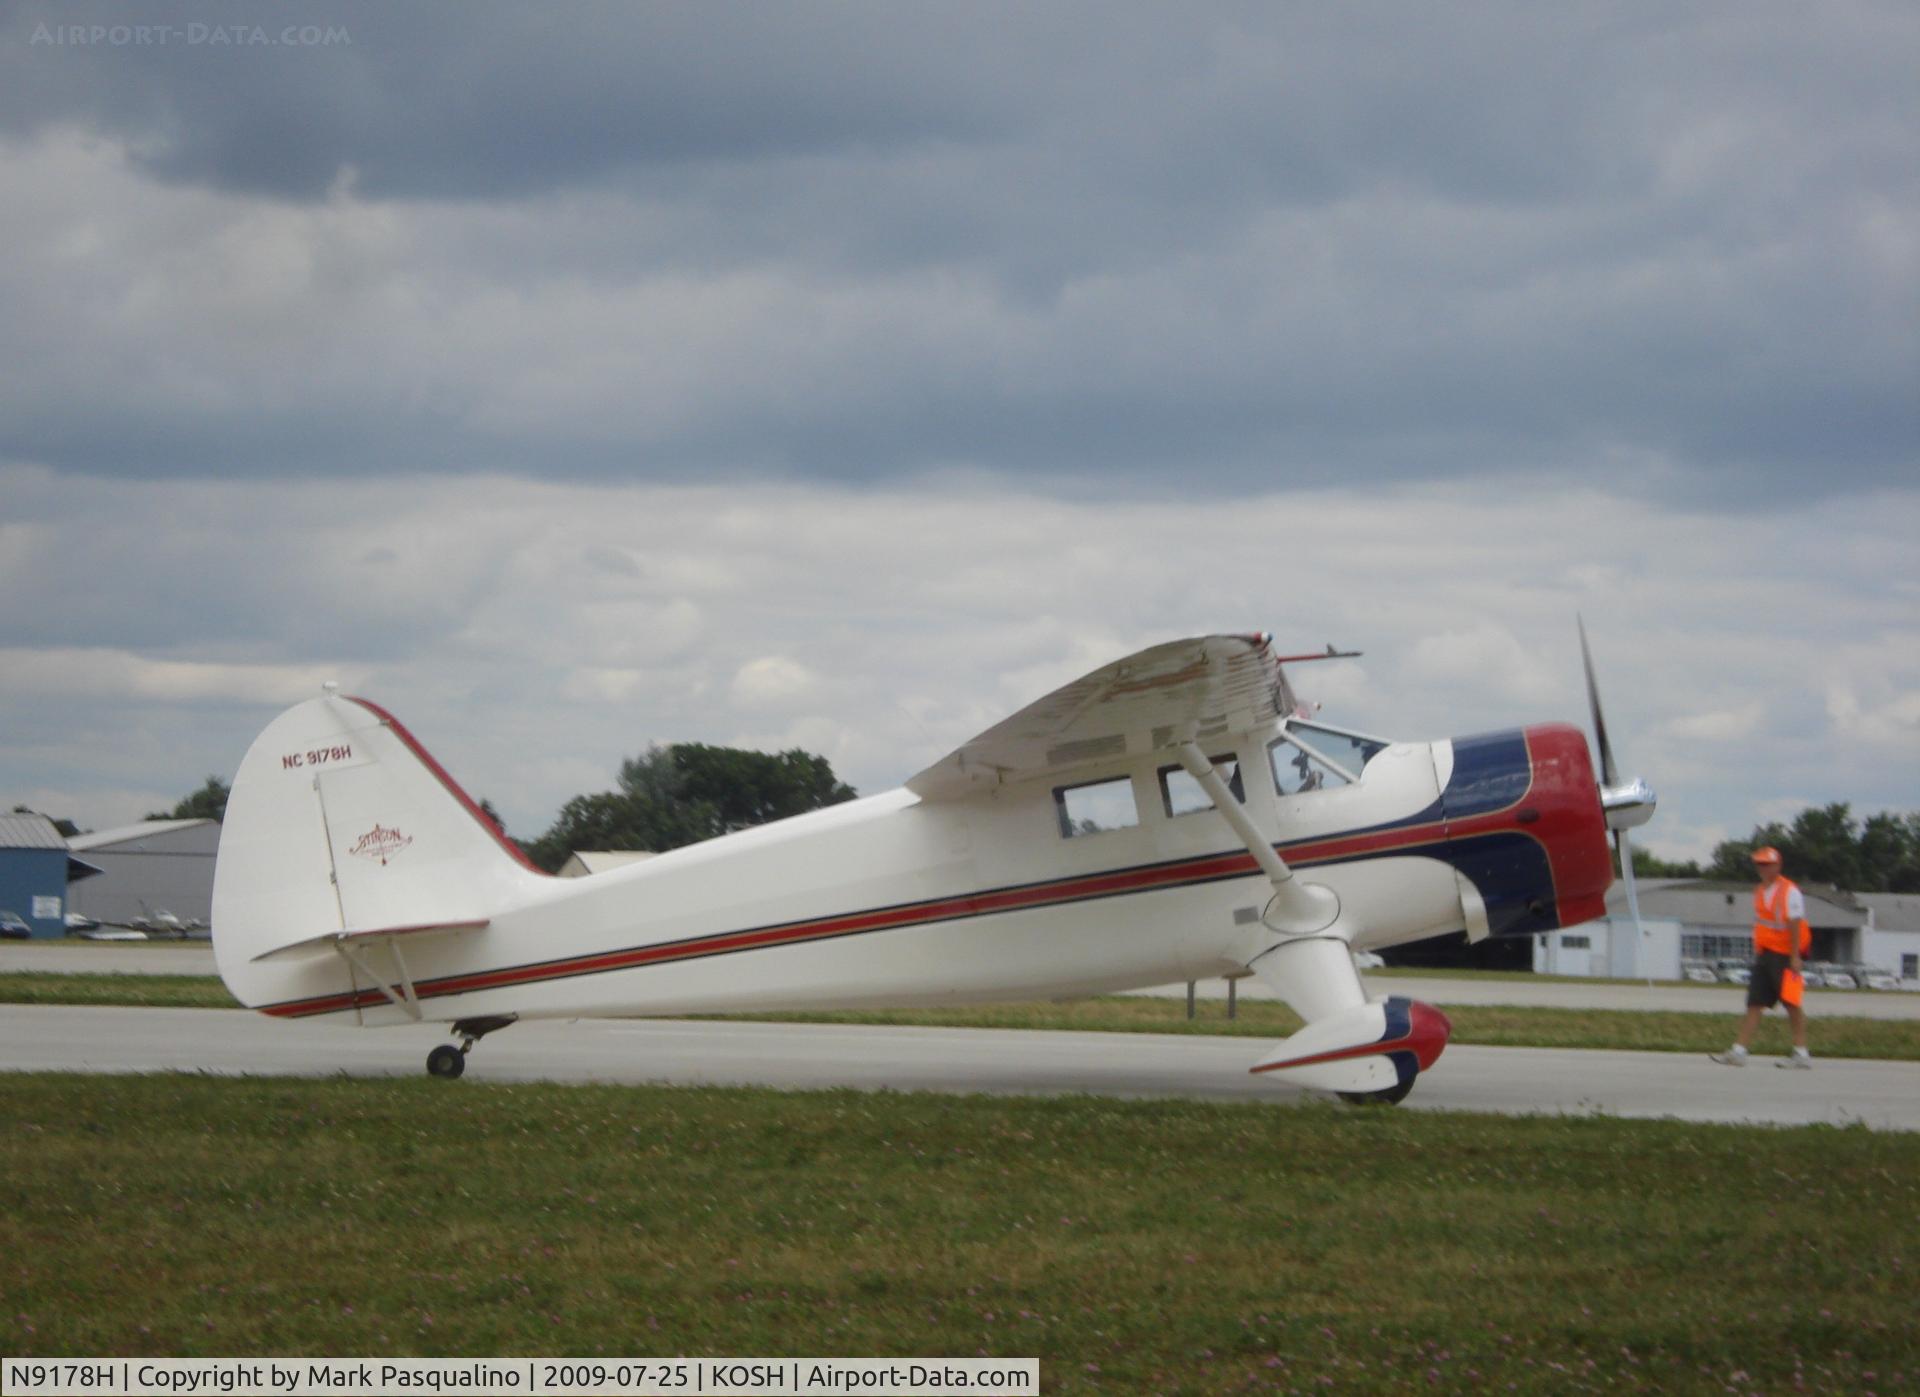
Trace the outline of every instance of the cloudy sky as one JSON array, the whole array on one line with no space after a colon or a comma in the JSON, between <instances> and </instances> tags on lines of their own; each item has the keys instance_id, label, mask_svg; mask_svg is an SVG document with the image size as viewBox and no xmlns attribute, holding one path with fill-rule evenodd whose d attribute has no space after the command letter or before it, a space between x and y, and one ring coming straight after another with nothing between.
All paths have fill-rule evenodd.
<instances>
[{"instance_id":1,"label":"cloudy sky","mask_svg":"<svg viewBox=\"0 0 1920 1397\"><path fill-rule=\"evenodd\" d=\"M1647 843L1682 857L1813 801L1920 810L1920 21L1908 4L1532 5L98 5L0 3L0 797L106 828L230 773L272 712L334 678L392 708L523 836L650 742L689 739L821 750L862 791L891 786L1016 706L1110 657L1181 633L1268 628L1288 650L1338 643L1367 655L1295 675L1334 719L1420 738L1556 717L1585 721L1574 615L1587 617L1619 750L1663 795Z\"/></svg>"}]
</instances>

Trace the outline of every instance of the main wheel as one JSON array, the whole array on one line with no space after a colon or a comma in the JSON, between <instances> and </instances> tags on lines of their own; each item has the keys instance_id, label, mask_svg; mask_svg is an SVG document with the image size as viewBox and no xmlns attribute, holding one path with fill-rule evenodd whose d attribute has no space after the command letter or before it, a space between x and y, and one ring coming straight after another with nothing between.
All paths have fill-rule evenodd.
<instances>
[{"instance_id":1,"label":"main wheel","mask_svg":"<svg viewBox=\"0 0 1920 1397\"><path fill-rule=\"evenodd\" d=\"M1343 1092L1337 1093L1343 1101L1353 1105L1391 1105L1399 1103L1411 1092L1415 1079L1410 1077L1407 1081L1382 1090L1371 1092Z\"/></svg>"},{"instance_id":2,"label":"main wheel","mask_svg":"<svg viewBox=\"0 0 1920 1397\"><path fill-rule=\"evenodd\" d=\"M457 1078L464 1072L465 1056L459 1049L449 1044L442 1044L431 1050L427 1060L427 1070L432 1077Z\"/></svg>"}]
</instances>

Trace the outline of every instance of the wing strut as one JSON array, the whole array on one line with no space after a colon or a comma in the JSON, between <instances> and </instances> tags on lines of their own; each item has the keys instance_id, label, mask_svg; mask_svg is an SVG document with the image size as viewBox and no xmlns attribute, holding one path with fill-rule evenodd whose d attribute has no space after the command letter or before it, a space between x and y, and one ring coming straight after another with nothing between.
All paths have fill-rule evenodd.
<instances>
[{"instance_id":1,"label":"wing strut","mask_svg":"<svg viewBox=\"0 0 1920 1397\"><path fill-rule=\"evenodd\" d=\"M1296 936L1325 930L1339 915L1339 898L1325 885L1301 883L1245 811L1197 744L1187 740L1176 747L1182 765L1203 789L1271 882L1275 890L1262 919L1275 930Z\"/></svg>"}]
</instances>

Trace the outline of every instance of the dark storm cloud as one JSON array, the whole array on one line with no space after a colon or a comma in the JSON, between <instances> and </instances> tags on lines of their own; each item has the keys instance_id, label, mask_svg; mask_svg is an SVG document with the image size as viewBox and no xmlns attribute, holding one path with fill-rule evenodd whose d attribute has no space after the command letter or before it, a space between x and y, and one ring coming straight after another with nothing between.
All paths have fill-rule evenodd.
<instances>
[{"instance_id":1,"label":"dark storm cloud","mask_svg":"<svg viewBox=\"0 0 1920 1397\"><path fill-rule=\"evenodd\" d=\"M712 159L755 159L985 133L1003 120L1000 102L951 60L956 19L903 8L593 4L538 8L517 4L396 5L382 4L216 4L137 17L150 27L171 20L166 42L61 41L75 26L129 24L124 7L43 4L20 7L6 29L10 54L0 120L16 131L74 118L130 138L159 138L140 160L162 177L286 197L319 198L345 164L355 167L369 196L492 197L529 195L646 166ZM316 42L280 42L288 25L321 31ZM259 32L267 42L214 41Z\"/></svg>"},{"instance_id":2,"label":"dark storm cloud","mask_svg":"<svg viewBox=\"0 0 1920 1397\"><path fill-rule=\"evenodd\" d=\"M1763 114L1787 125L1844 129L1874 115L1895 120L1879 157L1898 158L1915 23L1897 9L1835 4L1813 26L1799 7L1744 5L1673 15L1663 6L1566 13L1525 6L1374 9L1217 5L1178 15L1161 6L631 5L206 5L138 17L190 19L211 32L262 32L260 44L57 42L67 29L129 20L125 7L26 3L1 30L0 128L22 132L74 120L139 142L139 161L167 178L315 199L350 165L371 197L515 197L611 179L671 180L674 165L735 165L852 152L877 163L897 151L956 145L992 151L1002 194L1201 199L1206 204L1325 198L1382 179L1493 200L1631 191L1684 127ZM1836 175L1884 173L1886 162L1853 141ZM338 32L341 42L281 44L286 26ZM1102 227L1102 243L1129 230Z\"/></svg>"},{"instance_id":3,"label":"dark storm cloud","mask_svg":"<svg viewBox=\"0 0 1920 1397\"><path fill-rule=\"evenodd\" d=\"M554 477L780 475L860 481L956 470L1118 490L1594 470L1688 494L1738 497L1743 480L1842 489L1906 478L1920 437L1916 162L1910 90L1920 22L1900 6L1697 8L1215 6L1178 14L1161 6L196 6L201 24L338 26L349 42L284 46L45 42L41 32L115 14L51 5L15 9L0 47L0 132L12 132L18 210L0 223L19 255L0 271L0 399L5 455L135 476L485 470Z\"/></svg>"}]
</instances>

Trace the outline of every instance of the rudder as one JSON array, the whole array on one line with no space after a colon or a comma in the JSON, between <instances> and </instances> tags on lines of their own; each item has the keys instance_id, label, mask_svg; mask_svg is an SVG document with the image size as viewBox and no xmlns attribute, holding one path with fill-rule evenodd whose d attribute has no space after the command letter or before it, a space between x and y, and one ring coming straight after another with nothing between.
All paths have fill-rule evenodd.
<instances>
[{"instance_id":1,"label":"rudder","mask_svg":"<svg viewBox=\"0 0 1920 1397\"><path fill-rule=\"evenodd\" d=\"M257 962L266 954L327 933L484 919L524 898L538 873L395 718L367 700L328 694L288 709L260 734L243 760L229 797L216 864L212 922L216 964L228 988L243 1004L258 1005L278 996L285 972Z\"/></svg>"}]
</instances>

